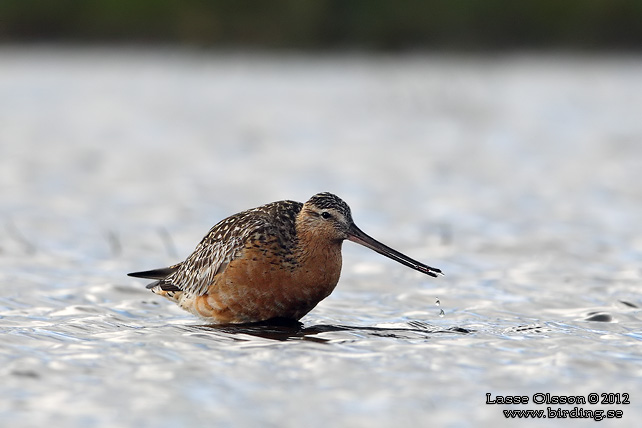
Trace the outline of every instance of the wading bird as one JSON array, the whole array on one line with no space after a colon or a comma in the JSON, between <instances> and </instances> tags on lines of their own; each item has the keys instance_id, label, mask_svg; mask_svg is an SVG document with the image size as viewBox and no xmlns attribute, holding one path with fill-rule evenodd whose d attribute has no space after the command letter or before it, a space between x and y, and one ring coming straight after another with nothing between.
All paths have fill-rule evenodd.
<instances>
[{"instance_id":1,"label":"wading bird","mask_svg":"<svg viewBox=\"0 0 642 428\"><path fill-rule=\"evenodd\" d=\"M152 291L173 301L181 307L211 323L220 324L252 323L277 319L298 320L310 311L333 291L339 279L342 264L341 247L345 239L358 243L415 270L433 277L442 274L441 270L423 264L377 241L363 232L354 224L349 206L337 196L326 192L314 195L305 203L286 200L271 203L230 216L214 226L185 261L166 268L130 273L129 276L156 280L147 286Z\"/></svg>"}]
</instances>

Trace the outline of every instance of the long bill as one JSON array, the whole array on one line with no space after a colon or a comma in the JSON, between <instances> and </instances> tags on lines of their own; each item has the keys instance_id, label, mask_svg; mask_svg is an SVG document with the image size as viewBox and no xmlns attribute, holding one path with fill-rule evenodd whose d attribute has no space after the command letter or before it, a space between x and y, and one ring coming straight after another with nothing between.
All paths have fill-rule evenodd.
<instances>
[{"instance_id":1,"label":"long bill","mask_svg":"<svg viewBox=\"0 0 642 428\"><path fill-rule=\"evenodd\" d=\"M373 250L387 257L413 269L436 278L438 274L443 275L442 270L428 266L405 255L389 247L369 236L359 229L356 225L352 224L349 230L347 239Z\"/></svg>"}]
</instances>

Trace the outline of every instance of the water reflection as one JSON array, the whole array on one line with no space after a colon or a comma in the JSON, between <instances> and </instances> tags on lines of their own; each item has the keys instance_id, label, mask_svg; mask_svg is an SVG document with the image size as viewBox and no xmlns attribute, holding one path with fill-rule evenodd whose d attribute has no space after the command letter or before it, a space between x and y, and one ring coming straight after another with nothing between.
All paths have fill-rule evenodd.
<instances>
[{"instance_id":1,"label":"water reflection","mask_svg":"<svg viewBox=\"0 0 642 428\"><path fill-rule=\"evenodd\" d=\"M361 336L374 337L382 337L403 339L414 338L428 338L436 334L467 334L474 331L460 327L443 328L418 321L409 321L405 326L393 327L364 326L332 325L320 324L306 327L302 322L280 319L275 319L264 322L236 325L205 325L195 326L197 329L234 336L243 335L248 335L261 338L279 341L298 340L304 340L322 343L330 342L332 340L317 336L324 333L343 332L354 333Z\"/></svg>"}]
</instances>

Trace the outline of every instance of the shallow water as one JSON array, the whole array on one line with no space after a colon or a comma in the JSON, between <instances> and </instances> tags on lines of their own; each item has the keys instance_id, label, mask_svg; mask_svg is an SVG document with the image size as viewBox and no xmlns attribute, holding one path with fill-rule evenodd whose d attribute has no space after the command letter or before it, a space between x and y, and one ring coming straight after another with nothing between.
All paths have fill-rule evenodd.
<instances>
[{"instance_id":1,"label":"shallow water","mask_svg":"<svg viewBox=\"0 0 642 428\"><path fill-rule=\"evenodd\" d=\"M431 56L307 56L103 49L0 48L0 332L0 426L122 427L233 426L515 426L503 410L571 410L577 406L532 404L533 393L588 397L590 393L628 393L630 404L581 404L587 410L621 410L623 418L600 421L600 426L636 427L642 414L642 226L642 120L642 58L504 55L495 58ZM185 258L212 224L229 214L277 199L305 200L318 191L332 191L350 203L356 223L370 235L447 273L434 280L348 242L344 246L344 270L337 290L296 326L210 327L144 289L144 282L124 276L127 272L164 266ZM587 426L593 419L520 420L520 426ZM529 405L486 404L486 394L530 396Z\"/></svg>"}]
</instances>

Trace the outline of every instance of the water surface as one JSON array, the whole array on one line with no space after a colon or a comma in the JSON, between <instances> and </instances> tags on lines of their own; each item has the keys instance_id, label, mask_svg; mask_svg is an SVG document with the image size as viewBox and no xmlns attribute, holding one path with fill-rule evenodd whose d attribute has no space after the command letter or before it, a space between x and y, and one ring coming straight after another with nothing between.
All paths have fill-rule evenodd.
<instances>
[{"instance_id":1,"label":"water surface","mask_svg":"<svg viewBox=\"0 0 642 428\"><path fill-rule=\"evenodd\" d=\"M642 415L641 279L642 245L642 121L642 62L639 58L506 55L493 58L436 56L315 56L102 49L0 48L0 335L0 425L13 427L51 424L67 427L286 426L400 427L405 426L515 426L502 410L574 409L572 405L486 405L486 395L629 393L630 405L580 405L589 410L622 410L623 419L599 421L600 426L634 427ZM185 258L209 228L223 216L278 199L305 200L318 191L332 191L350 203L356 223L370 235L447 273L434 280L351 243L344 244L344 270L337 290L296 326L210 327L144 289L144 282L124 276L127 272L164 266ZM592 419L520 421L520 426L586 426Z\"/></svg>"}]
</instances>

